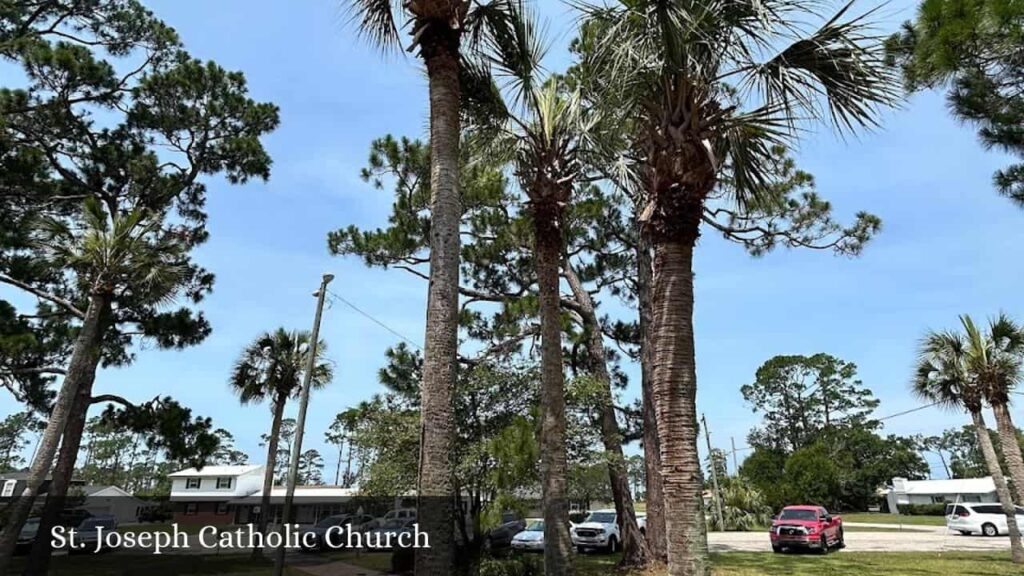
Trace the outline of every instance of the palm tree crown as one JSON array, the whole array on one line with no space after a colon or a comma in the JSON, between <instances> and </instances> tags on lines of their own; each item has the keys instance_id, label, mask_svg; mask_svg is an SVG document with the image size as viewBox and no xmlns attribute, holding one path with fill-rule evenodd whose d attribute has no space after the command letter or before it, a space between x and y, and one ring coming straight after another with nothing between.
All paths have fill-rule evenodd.
<instances>
[{"instance_id":1,"label":"palm tree crown","mask_svg":"<svg viewBox=\"0 0 1024 576\"><path fill-rule=\"evenodd\" d=\"M275 401L297 395L300 390L302 376L308 362L310 335L307 331L290 331L281 328L261 335L244 350L232 370L229 385L235 390L243 404L262 401L270 397ZM310 384L315 388L324 387L332 378L332 368L327 362L317 362ZM322 340L317 346L318 361L323 358L326 345Z\"/></svg>"},{"instance_id":2,"label":"palm tree crown","mask_svg":"<svg viewBox=\"0 0 1024 576\"><path fill-rule=\"evenodd\" d=\"M843 131L876 124L879 111L896 100L899 86L895 73L885 65L880 37L872 35L866 14L844 20L852 2L845 5L815 29L798 24L821 17L823 4L786 0L718 0L695 2L691 0L637 0L583 8L589 14L580 45L589 46L584 64L594 78L593 88L619 104L623 115L635 123L631 154L641 168L632 177L665 182L649 186L656 197L662 191L704 199L714 186L714 179L723 167L729 167L736 201L753 203L772 182L772 148L797 136L801 122L828 118ZM650 202L672 202L669 198L652 197ZM658 214L647 213L647 220L657 219Z\"/></svg>"}]
</instances>

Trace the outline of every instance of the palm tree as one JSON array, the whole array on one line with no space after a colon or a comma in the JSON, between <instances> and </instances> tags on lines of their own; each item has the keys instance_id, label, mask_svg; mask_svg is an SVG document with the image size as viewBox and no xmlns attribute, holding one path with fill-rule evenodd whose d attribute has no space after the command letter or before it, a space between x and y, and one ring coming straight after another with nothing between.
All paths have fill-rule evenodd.
<instances>
[{"instance_id":1,"label":"palm tree","mask_svg":"<svg viewBox=\"0 0 1024 576\"><path fill-rule=\"evenodd\" d=\"M961 321L966 331L970 352L971 369L978 375L979 384L986 399L992 408L995 418L1001 446L1017 498L1017 503L1024 505L1024 461L1017 438L1017 433L1008 408L1010 395L1022 378L1022 361L1024 357L1024 330L1008 317L1002 314L990 320L987 333L982 333L968 315L961 316Z\"/></svg>"},{"instance_id":2,"label":"palm tree","mask_svg":"<svg viewBox=\"0 0 1024 576\"><path fill-rule=\"evenodd\" d=\"M126 290L134 297L158 302L172 297L187 269L185 247L174 239L159 233L163 223L161 218L139 209L123 214L109 214L95 197L89 197L84 203L79 226L72 226L65 220L46 219L39 222L34 233L34 243L41 257L58 262L75 275L78 291L86 298L87 306L82 310L69 303L67 307L82 320L58 395L32 461L24 490L9 508L7 523L0 538L0 574L5 574L20 531L28 517L41 486L52 468L56 452L82 386L91 385L100 359L101 345L108 327L112 301Z\"/></svg>"},{"instance_id":3,"label":"palm tree","mask_svg":"<svg viewBox=\"0 0 1024 576\"><path fill-rule=\"evenodd\" d=\"M560 285L562 270L569 272L568 263L563 261L565 212L572 199L574 188L586 179L587 156L600 150L598 115L588 113L577 90L570 90L560 78L543 78L540 63L546 50L538 21L521 0L511 0L505 5L509 13L507 34L497 35L487 44L486 59L501 77L508 79L505 102L496 97L486 109L489 117L479 119L475 137L500 156L512 163L520 188L525 192L532 227L541 330L541 468L545 531L544 561L546 574L559 575L570 572L572 544L568 528L568 514L565 387L562 354L562 323ZM630 499L628 509L619 511L625 525L623 542L627 554L623 561L631 565L643 564L646 554ZM613 430L604 435L620 454L611 468L617 495L630 498L616 422L612 413ZM477 75L474 94L500 95L487 70L472 69ZM603 370L605 359L602 351L599 360ZM605 382L611 386L605 369Z\"/></svg>"},{"instance_id":4,"label":"palm tree","mask_svg":"<svg viewBox=\"0 0 1024 576\"><path fill-rule=\"evenodd\" d=\"M970 339L955 331L929 332L920 345L918 361L912 386L914 394L926 401L937 403L948 408L966 410L971 416L975 433L989 472L995 484L998 497L1007 519L1013 562L1024 563L1024 552L1012 497L1003 474L982 413L984 394L976 368L983 365L977 357L978 351ZM964 316L964 326L969 325Z\"/></svg>"},{"instance_id":5,"label":"palm tree","mask_svg":"<svg viewBox=\"0 0 1024 576\"><path fill-rule=\"evenodd\" d=\"M279 327L276 331L262 334L244 349L233 368L229 382L242 404L257 403L270 399L273 418L267 445L267 453L258 527L260 533L266 533L270 512L270 496L274 483L274 476L284 410L288 399L300 393L303 372L309 361L310 332L304 331L289 331ZM332 370L329 364L318 362L310 381L314 388L324 387L332 379ZM318 361L323 357L327 346L322 340L317 346ZM259 558L262 554L262 548L258 546L252 550L252 558Z\"/></svg>"},{"instance_id":6,"label":"palm tree","mask_svg":"<svg viewBox=\"0 0 1024 576\"><path fill-rule=\"evenodd\" d=\"M814 30L801 24L822 16L823 4L789 0L743 1L733 0L623 0L615 5L588 6L583 45L593 44L585 62L601 89L613 92L612 100L626 117L628 169L621 171L641 197L640 225L653 250L652 389L657 418L662 471L669 574L704 575L709 571L701 497L702 479L697 449L696 380L693 334L693 254L708 197L728 170L733 202L744 212L765 201L772 177L771 149L795 138L803 121L830 117L838 128L850 130L875 124L879 108L894 101L899 91L895 75L885 65L880 43L868 33L865 16L844 20L848 3Z\"/></svg>"},{"instance_id":7,"label":"palm tree","mask_svg":"<svg viewBox=\"0 0 1024 576\"><path fill-rule=\"evenodd\" d=\"M421 440L418 479L419 523L431 535L432 547L430 551L416 551L415 573L419 576L447 576L454 572L454 430L453 397L456 380L458 337L458 309L461 207L458 178L459 170L460 115L462 111L461 76L464 71L461 43L467 38L472 49L494 30L508 27L508 14L501 0L483 3L466 0L421 0L399 4L390 0L351 0L352 8L362 34L379 47L392 48L400 43L399 29L409 26L413 38L409 50L417 49L425 64L428 79L431 164L431 198L430 259L421 404Z\"/></svg>"}]
</instances>

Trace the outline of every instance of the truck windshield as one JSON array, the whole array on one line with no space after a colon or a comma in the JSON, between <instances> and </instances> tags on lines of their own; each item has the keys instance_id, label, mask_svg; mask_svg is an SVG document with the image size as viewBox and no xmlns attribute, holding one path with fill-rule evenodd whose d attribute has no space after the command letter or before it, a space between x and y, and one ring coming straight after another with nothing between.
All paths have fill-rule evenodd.
<instances>
[{"instance_id":1,"label":"truck windshield","mask_svg":"<svg viewBox=\"0 0 1024 576\"><path fill-rule=\"evenodd\" d=\"M609 524L616 523L616 514L613 512L592 512L585 522Z\"/></svg>"},{"instance_id":2,"label":"truck windshield","mask_svg":"<svg viewBox=\"0 0 1024 576\"><path fill-rule=\"evenodd\" d=\"M779 518L781 520L813 521L817 519L817 514L814 510L792 509L784 509Z\"/></svg>"}]
</instances>

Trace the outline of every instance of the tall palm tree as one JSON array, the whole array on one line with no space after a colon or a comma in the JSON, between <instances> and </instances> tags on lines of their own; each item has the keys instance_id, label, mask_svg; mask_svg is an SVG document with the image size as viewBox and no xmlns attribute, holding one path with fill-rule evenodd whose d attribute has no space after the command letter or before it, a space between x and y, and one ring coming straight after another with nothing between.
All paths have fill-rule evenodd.
<instances>
[{"instance_id":1,"label":"tall palm tree","mask_svg":"<svg viewBox=\"0 0 1024 576\"><path fill-rule=\"evenodd\" d=\"M431 535L432 547L430 551L416 550L415 573L419 576L447 576L454 571L454 430L453 397L456 379L458 336L458 305L461 207L458 178L459 172L460 116L462 110L463 40L468 39L471 50L495 30L507 27L508 14L503 1L475 2L468 0L422 0L400 3L390 0L349 0L362 34L375 44L384 48L396 47L400 42L400 29L409 27L412 37L409 50L417 50L425 65L428 80L431 163L431 200L430 257L421 406L421 440L418 479L419 523Z\"/></svg>"},{"instance_id":2,"label":"tall palm tree","mask_svg":"<svg viewBox=\"0 0 1024 576\"><path fill-rule=\"evenodd\" d=\"M616 91L615 101L629 116L628 152L633 168L626 173L643 197L639 220L654 253L652 398L657 414L666 522L667 555L670 575L703 575L709 571L701 498L702 480L697 448L696 379L693 333L693 250L698 238L706 201L725 170L729 170L732 199L744 211L764 202L771 178L771 149L796 137L800 122L830 117L837 127L848 130L875 124L878 108L895 100L899 85L885 64L880 42L869 34L865 16L844 20L849 3L827 17L823 3L777 0L754 2L739 0L622 0L616 4L587 7L586 33L595 46L587 61L603 89ZM818 28L803 25L817 17L825 22Z\"/></svg>"},{"instance_id":3,"label":"tall palm tree","mask_svg":"<svg viewBox=\"0 0 1024 576\"><path fill-rule=\"evenodd\" d=\"M984 394L977 369L981 364L975 354L979 351L974 348L970 338L956 332L929 332L921 343L912 389L915 394L926 401L938 403L948 408L966 410L971 416L978 443L996 487L997 495L1006 517L1010 536L1013 563L1024 563L1024 552L1012 497L1003 474L982 413Z\"/></svg>"},{"instance_id":4,"label":"tall palm tree","mask_svg":"<svg viewBox=\"0 0 1024 576\"><path fill-rule=\"evenodd\" d=\"M545 526L544 573L555 576L570 572L572 546L568 524L565 388L562 355L562 309L559 278L569 267L563 260L565 212L572 199L574 188L587 178L587 156L595 154L601 147L599 116L589 113L576 90L571 90L561 78L544 78L540 63L546 50L540 23L521 0L511 0L506 4L510 26L487 42L486 60L498 73L498 77L506 79L505 101L492 101L486 118L472 118L480 123L476 137L511 162L520 187L525 194L532 227L541 330L541 474ZM621 517L625 525L626 563L643 564L646 554L630 499L628 515L624 509ZM612 414L614 429L608 439L621 452L618 462L612 466L614 485L628 498L628 483L622 457L617 427ZM476 94L500 94L486 70L480 83L473 85ZM605 361L603 354L599 358L602 369Z\"/></svg>"},{"instance_id":5,"label":"tall palm tree","mask_svg":"<svg viewBox=\"0 0 1024 576\"><path fill-rule=\"evenodd\" d=\"M274 476L284 410L289 398L297 397L301 390L302 377L309 360L310 335L308 331L289 331L279 327L276 331L262 334L244 349L232 370L229 383L242 404L257 403L270 399L273 417L268 442L265 473L257 528L261 534L266 532L270 508L270 496L274 483ZM317 346L317 361L310 383L315 388L324 387L332 378L331 365L321 361L327 346L322 340ZM251 556L256 559L262 555L262 547L255 546Z\"/></svg>"},{"instance_id":6,"label":"tall palm tree","mask_svg":"<svg viewBox=\"0 0 1024 576\"><path fill-rule=\"evenodd\" d=\"M139 297L159 301L172 297L185 272L185 247L160 233L162 219L141 209L123 214L109 214L95 197L90 197L84 202L79 225L73 226L64 220L46 219L37 223L33 238L40 257L56 261L75 274L78 291L86 302L84 310L68 305L82 320L58 395L32 461L24 490L11 506L0 541L0 574L6 573L17 539L43 483L52 466L56 452L81 386L90 385L100 360L101 343L108 328L111 305L119 291L130 290Z\"/></svg>"},{"instance_id":7,"label":"tall palm tree","mask_svg":"<svg viewBox=\"0 0 1024 576\"><path fill-rule=\"evenodd\" d=\"M970 352L969 359L972 371L977 374L979 385L994 414L1003 455L1011 477L1018 504L1024 505L1024 464L1016 430L1009 411L1010 395L1022 378L1022 362L1024 358L1024 330L1006 315L1001 314L990 320L987 333L982 333L968 315L961 316L961 321L965 329Z\"/></svg>"}]
</instances>

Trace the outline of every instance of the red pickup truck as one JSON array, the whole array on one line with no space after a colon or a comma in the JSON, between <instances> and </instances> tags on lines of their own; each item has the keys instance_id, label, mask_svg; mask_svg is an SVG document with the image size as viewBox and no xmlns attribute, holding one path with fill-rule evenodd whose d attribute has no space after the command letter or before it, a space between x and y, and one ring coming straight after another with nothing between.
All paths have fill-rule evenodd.
<instances>
[{"instance_id":1,"label":"red pickup truck","mask_svg":"<svg viewBox=\"0 0 1024 576\"><path fill-rule=\"evenodd\" d=\"M845 544L841 517L831 515L824 507L803 505L799 506L787 506L773 520L769 535L774 553L780 553L787 549L811 549L826 555L832 548L843 548Z\"/></svg>"}]
</instances>

